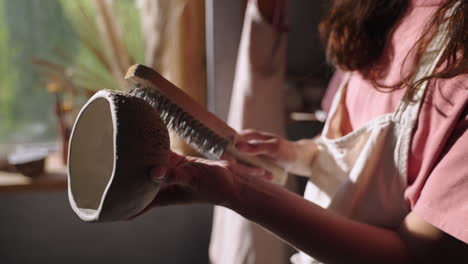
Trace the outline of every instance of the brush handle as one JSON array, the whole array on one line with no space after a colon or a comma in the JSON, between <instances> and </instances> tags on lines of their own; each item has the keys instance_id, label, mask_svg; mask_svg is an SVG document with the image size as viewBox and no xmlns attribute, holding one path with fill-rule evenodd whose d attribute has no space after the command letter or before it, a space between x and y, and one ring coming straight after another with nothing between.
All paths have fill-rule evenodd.
<instances>
[{"instance_id":1,"label":"brush handle","mask_svg":"<svg viewBox=\"0 0 468 264\"><path fill-rule=\"evenodd\" d=\"M153 69L143 65L137 64L130 67L126 74L125 78L130 84L139 85L156 89L185 111L209 129L218 135L228 140L231 144L227 147L226 151L242 161L251 165L263 168L271 172L274 177L273 182L280 184L284 184L287 174L285 170L270 160L263 157L255 156L251 156L237 150L233 145L235 141L239 136L236 131L215 115L208 111L194 100L182 90L170 82Z\"/></svg>"},{"instance_id":2,"label":"brush handle","mask_svg":"<svg viewBox=\"0 0 468 264\"><path fill-rule=\"evenodd\" d=\"M237 136L237 132L216 116L210 112L204 107L194 100L187 94L184 91L173 84L153 69L140 64L137 64L130 67L125 77L125 80L132 84L136 85L140 84L146 87L150 87L157 90L183 109L196 119L206 126L218 135L222 136L231 141Z\"/></svg>"}]
</instances>

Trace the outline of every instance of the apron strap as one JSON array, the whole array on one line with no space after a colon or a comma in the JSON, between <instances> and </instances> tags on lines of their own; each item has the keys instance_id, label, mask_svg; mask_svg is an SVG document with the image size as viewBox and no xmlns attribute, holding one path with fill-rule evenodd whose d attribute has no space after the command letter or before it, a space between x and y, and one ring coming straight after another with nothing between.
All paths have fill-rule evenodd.
<instances>
[{"instance_id":1,"label":"apron strap","mask_svg":"<svg viewBox=\"0 0 468 264\"><path fill-rule=\"evenodd\" d=\"M328 114L328 117L322 130L322 136L326 136L330 128L331 122L338 108L342 101L347 89L346 89L351 76L351 72L347 71L349 72L344 72L343 81L342 79L339 87L336 92L336 93L333 98L332 104L330 110Z\"/></svg>"},{"instance_id":2,"label":"apron strap","mask_svg":"<svg viewBox=\"0 0 468 264\"><path fill-rule=\"evenodd\" d=\"M436 34L429 44L420 61L420 64L414 77L413 82L428 76L434 72L445 50L448 41L447 36L448 32L447 28L448 24L446 20L439 28ZM431 80L426 80L420 84L413 98L409 98L407 94L404 95L393 117L394 121L413 128L418 118L419 111L429 82ZM460 2L457 2L451 9L447 11L446 18L450 17L458 6Z\"/></svg>"},{"instance_id":3,"label":"apron strap","mask_svg":"<svg viewBox=\"0 0 468 264\"><path fill-rule=\"evenodd\" d=\"M408 174L408 154L409 154L413 131L416 124L424 96L428 86L429 80L426 80L420 84L412 101L405 95L393 116L394 122L399 123L405 128L400 134L400 138L401 142L396 147L394 155L395 163L400 175L406 179ZM415 81L430 75L436 68L445 50L448 39L447 38L447 22L443 22L440 26L436 34L429 44L427 50L422 56L418 70L414 77ZM446 18L452 15L452 14L459 4L459 2L447 11ZM407 180L401 182L403 183L405 188Z\"/></svg>"}]
</instances>

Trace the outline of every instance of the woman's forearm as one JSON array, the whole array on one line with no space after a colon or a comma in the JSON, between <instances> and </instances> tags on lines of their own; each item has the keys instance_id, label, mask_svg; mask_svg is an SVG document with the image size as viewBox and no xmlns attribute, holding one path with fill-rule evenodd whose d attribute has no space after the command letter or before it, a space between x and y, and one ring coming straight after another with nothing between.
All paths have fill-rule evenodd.
<instances>
[{"instance_id":1,"label":"woman's forearm","mask_svg":"<svg viewBox=\"0 0 468 264\"><path fill-rule=\"evenodd\" d=\"M317 259L329 263L410 263L408 251L396 231L376 227L347 219L326 210L279 186L274 185L253 177L246 178L242 177L239 184L238 192L231 202L230 207L245 217L259 224L277 235L298 249L305 252Z\"/></svg>"}]
</instances>

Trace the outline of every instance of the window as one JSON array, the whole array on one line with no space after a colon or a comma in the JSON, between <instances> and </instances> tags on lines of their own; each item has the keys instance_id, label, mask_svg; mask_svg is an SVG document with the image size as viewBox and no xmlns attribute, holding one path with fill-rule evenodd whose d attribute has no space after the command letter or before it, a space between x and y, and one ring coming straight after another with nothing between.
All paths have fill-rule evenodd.
<instances>
[{"instance_id":1,"label":"window","mask_svg":"<svg viewBox=\"0 0 468 264\"><path fill-rule=\"evenodd\" d=\"M67 112L62 121L67 127L71 126L73 119L83 102L96 90L105 88L118 90L119 84L109 70L113 55L105 54L106 50L100 40L96 17L96 1L43 0L39 1L21 0L0 0L0 154L5 154L18 144L43 142L55 142L60 132L58 118L54 113L58 102L62 111ZM133 0L113 1L113 18L118 17L120 25L126 29L121 40L129 52L133 62L142 60L144 52L137 8ZM50 93L47 88L57 91L66 91L62 93Z\"/></svg>"}]
</instances>

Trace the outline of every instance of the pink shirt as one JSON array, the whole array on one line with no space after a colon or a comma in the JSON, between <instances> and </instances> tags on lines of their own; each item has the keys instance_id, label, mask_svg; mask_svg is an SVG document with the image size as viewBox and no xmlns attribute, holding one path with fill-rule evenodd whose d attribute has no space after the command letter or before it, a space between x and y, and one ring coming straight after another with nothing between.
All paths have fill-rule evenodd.
<instances>
[{"instance_id":1,"label":"pink shirt","mask_svg":"<svg viewBox=\"0 0 468 264\"><path fill-rule=\"evenodd\" d=\"M408 186L405 192L405 198L412 211L433 225L447 233L463 241L468 244L468 120L468 73L451 79L431 81L424 99L411 146L411 150L409 158ZM374 88L372 84L361 76L358 72L354 72L348 85L346 100L351 125L354 130L369 121L381 115L395 111L404 93L404 89L388 93L382 92ZM438 7L440 0L413 0L411 6L406 15L398 25L392 37L389 53L394 55L390 62L381 62L389 65L388 73L384 80L385 84L396 84L400 79L400 72L404 58L421 35L424 26ZM340 82L341 73L337 72L330 83L329 90L333 91ZM323 106L327 106L326 98Z\"/></svg>"}]
</instances>

